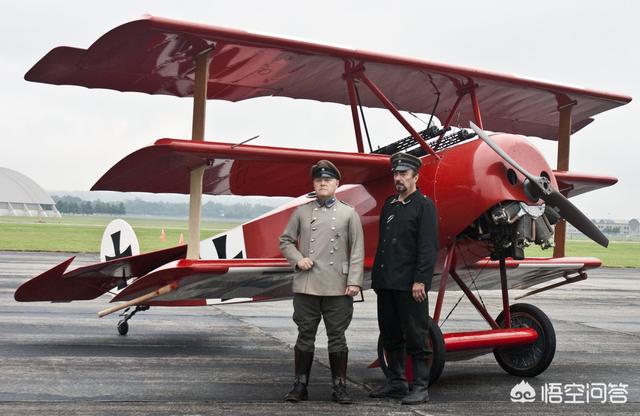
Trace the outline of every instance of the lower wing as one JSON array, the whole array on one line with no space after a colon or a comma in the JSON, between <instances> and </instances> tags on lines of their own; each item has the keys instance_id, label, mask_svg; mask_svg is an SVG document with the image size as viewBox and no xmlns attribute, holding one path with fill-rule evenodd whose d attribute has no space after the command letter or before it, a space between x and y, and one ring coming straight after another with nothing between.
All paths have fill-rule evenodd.
<instances>
[{"instance_id":1,"label":"lower wing","mask_svg":"<svg viewBox=\"0 0 640 416\"><path fill-rule=\"evenodd\" d=\"M560 286L582 280L587 278L586 270L597 268L602 265L601 259L593 258L563 257L561 258L529 258L522 260L506 260L507 273L509 289L521 290L536 287L528 292L517 297L518 299ZM499 262L484 259L464 268L459 269L459 274L462 280L468 285L472 285L478 289L491 290L500 290L500 277ZM451 279L447 281L449 287L455 291L455 282ZM438 287L439 279L433 283L433 288ZM550 283L545 286L537 287L545 283Z\"/></svg>"}]
</instances>

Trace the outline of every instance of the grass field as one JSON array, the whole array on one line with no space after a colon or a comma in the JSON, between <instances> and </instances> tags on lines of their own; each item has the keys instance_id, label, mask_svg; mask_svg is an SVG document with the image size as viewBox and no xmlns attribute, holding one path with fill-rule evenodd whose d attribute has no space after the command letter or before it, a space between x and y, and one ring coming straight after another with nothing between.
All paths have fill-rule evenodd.
<instances>
[{"instance_id":1,"label":"grass field","mask_svg":"<svg viewBox=\"0 0 640 416\"><path fill-rule=\"evenodd\" d=\"M115 218L111 217L85 216L66 216L58 218L0 217L0 250L35 251L98 253L105 226ZM139 241L141 252L147 252L177 245L181 232L187 240L187 219L131 218L125 218L134 228ZM201 240L225 231L240 223L236 222L209 221L203 220L201 224ZM161 241L160 236L164 226L167 241Z\"/></svg>"},{"instance_id":2,"label":"grass field","mask_svg":"<svg viewBox=\"0 0 640 416\"><path fill-rule=\"evenodd\" d=\"M629 267L640 268L640 242L610 241L608 248L605 248L591 241L581 240L568 240L566 243L566 256L573 257L596 257L603 261L603 266L614 267ZM538 246L527 248L525 252L527 257L551 257L553 253L553 249L541 250Z\"/></svg>"},{"instance_id":3,"label":"grass field","mask_svg":"<svg viewBox=\"0 0 640 416\"><path fill-rule=\"evenodd\" d=\"M111 217L84 216L67 216L60 218L0 217L0 250L70 252L99 252L102 235L107 224L115 218ZM187 238L187 219L127 218L137 234L142 252L152 251L177 245L181 232ZM601 258L605 266L614 267L640 267L640 242L624 242L612 241L606 249L590 241L576 240L567 240L566 256L589 257ZM211 221L203 220L201 226L201 240L225 231L240 223L236 222ZM537 246L526 249L526 257L551 257L553 250L541 250ZM161 241L160 237L162 228L165 227L166 241Z\"/></svg>"}]
</instances>

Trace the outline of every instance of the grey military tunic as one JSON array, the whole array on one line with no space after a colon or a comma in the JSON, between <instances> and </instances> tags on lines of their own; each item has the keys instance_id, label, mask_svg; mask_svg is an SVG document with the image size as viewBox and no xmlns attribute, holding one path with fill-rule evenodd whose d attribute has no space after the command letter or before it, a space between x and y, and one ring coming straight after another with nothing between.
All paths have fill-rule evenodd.
<instances>
[{"instance_id":1,"label":"grey military tunic","mask_svg":"<svg viewBox=\"0 0 640 416\"><path fill-rule=\"evenodd\" d=\"M364 245L362 226L359 217L354 208L341 201L337 201L329 207L319 205L316 199L296 208L280 238L280 248L283 255L296 270L293 282L293 292L319 296L339 296L344 295L346 287L350 285L362 287L363 279ZM309 271L298 270L296 265L303 257L308 257L315 263Z\"/></svg>"},{"instance_id":2,"label":"grey military tunic","mask_svg":"<svg viewBox=\"0 0 640 416\"><path fill-rule=\"evenodd\" d=\"M280 247L283 254L296 270L293 282L294 297L293 302L294 310L293 319L298 328L296 348L302 351L313 352L315 347L315 339L319 322L324 319L330 353L348 350L345 332L351 322L353 310L353 299L345 294L346 286L350 285L362 287L364 250L363 232L359 217L352 207L334 199L327 201L329 207L315 200L298 207L292 215L280 239ZM315 263L308 272L297 269L297 262L306 256Z\"/></svg>"}]
</instances>

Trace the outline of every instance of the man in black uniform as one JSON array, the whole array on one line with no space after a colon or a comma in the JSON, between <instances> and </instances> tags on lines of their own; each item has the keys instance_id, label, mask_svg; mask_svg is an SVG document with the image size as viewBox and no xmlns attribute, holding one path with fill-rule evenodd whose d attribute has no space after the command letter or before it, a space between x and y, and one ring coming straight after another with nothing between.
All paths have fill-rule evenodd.
<instances>
[{"instance_id":1,"label":"man in black uniform","mask_svg":"<svg viewBox=\"0 0 640 416\"><path fill-rule=\"evenodd\" d=\"M370 393L370 397L381 398L385 397L402 398L402 404L418 404L428 401L429 369L427 360L431 352L427 346L428 332L428 300L427 293L430 288L438 249L436 210L433 201L417 190L418 172L422 164L419 158L405 153L397 153L390 157L397 195L389 197L385 202L380 215L379 240L372 273L372 286L377 294L378 322L384 348L387 354L388 368L386 384ZM409 395L404 366L406 353L413 355L413 391Z\"/></svg>"}]
</instances>

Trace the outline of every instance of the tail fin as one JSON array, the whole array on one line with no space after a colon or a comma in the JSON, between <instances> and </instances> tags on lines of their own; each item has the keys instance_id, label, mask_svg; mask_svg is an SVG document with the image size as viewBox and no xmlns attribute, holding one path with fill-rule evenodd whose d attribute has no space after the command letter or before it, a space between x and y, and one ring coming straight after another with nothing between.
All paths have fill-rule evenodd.
<instances>
[{"instance_id":1,"label":"tail fin","mask_svg":"<svg viewBox=\"0 0 640 416\"><path fill-rule=\"evenodd\" d=\"M121 219L116 219L107 225L102 238L100 253L100 261L103 262L119 258L138 255L140 253L139 244L135 233L132 227L125 221Z\"/></svg>"}]
</instances>

